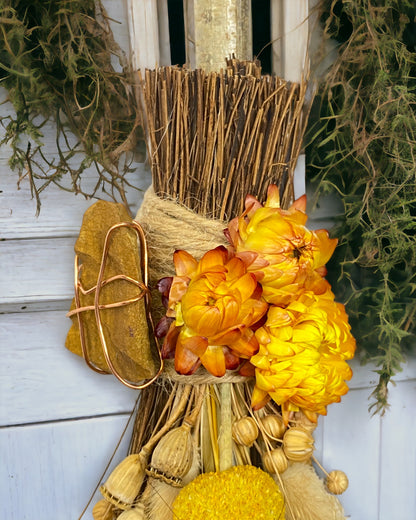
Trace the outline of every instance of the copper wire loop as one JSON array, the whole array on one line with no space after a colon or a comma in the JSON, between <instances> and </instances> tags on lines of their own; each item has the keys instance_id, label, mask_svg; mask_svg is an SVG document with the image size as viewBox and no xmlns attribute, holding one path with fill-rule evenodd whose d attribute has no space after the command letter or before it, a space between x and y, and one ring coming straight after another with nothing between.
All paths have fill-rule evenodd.
<instances>
[{"instance_id":1,"label":"copper wire loop","mask_svg":"<svg viewBox=\"0 0 416 520\"><path fill-rule=\"evenodd\" d=\"M130 222L123 222L116 224L109 229L105 238L100 268L97 280L97 284L89 289L84 289L79 276L83 267L79 265L79 256L75 255L74 267L75 291L75 308L66 314L69 317L77 314L82 352L86 364L93 370L102 374L112 373L122 383L126 386L133 389L142 389L153 383L159 376L163 369L163 360L159 343L154 333L154 325L150 311L151 305L150 291L148 287L148 253L146 239L143 230L138 222L134 220ZM155 376L141 384L133 383L127 380L117 371L110 358L101 320L100 311L104 309L116 308L140 301L144 298L147 320L150 326L157 347L160 364L159 369ZM143 282L122 274L113 276L103 280L108 254L111 233L122 227L132 228L138 236L140 243L140 258ZM104 356L109 368L110 372L103 370L92 363L86 346L85 333L80 313L94 310L99 337ZM140 291L138 295L127 300L106 304L99 304L100 294L102 287L116 280L124 280L138 287ZM94 305L82 307L80 303L80 291L83 295L92 294L95 290Z\"/></svg>"}]
</instances>

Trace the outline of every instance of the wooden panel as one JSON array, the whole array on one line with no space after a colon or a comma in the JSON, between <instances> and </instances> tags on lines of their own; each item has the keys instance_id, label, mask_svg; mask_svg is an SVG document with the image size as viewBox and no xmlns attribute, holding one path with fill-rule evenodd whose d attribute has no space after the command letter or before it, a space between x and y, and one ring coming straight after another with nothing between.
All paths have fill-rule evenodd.
<instances>
[{"instance_id":1,"label":"wooden panel","mask_svg":"<svg viewBox=\"0 0 416 520\"><path fill-rule=\"evenodd\" d=\"M323 436L323 456L321 461L328 472L339 468L346 473L350 480L349 488L340 498L345 510L346 514L355 520L365 519L378 520L378 504L380 460L380 416L370 417L368 410L368 389L352 390L345 396L340 404L334 404L328 407L328 416L322 420Z\"/></svg>"},{"instance_id":2,"label":"wooden panel","mask_svg":"<svg viewBox=\"0 0 416 520\"><path fill-rule=\"evenodd\" d=\"M376 373L377 367L373 364L360 365L359 360L358 359L354 359L349 363L353 370L353 378L349 383L349 387L357 389L364 388L370 389L376 385L378 381L378 374ZM395 382L411 380L416 378L416 353L405 357L406 361L402 366L402 371L396 374L393 379ZM390 388L394 388L392 384Z\"/></svg>"},{"instance_id":3,"label":"wooden panel","mask_svg":"<svg viewBox=\"0 0 416 520\"><path fill-rule=\"evenodd\" d=\"M381 443L380 460L381 470L380 493L380 513L379 520L386 520L394 518L396 520L406 520L416 518L416 447L415 439L416 423L415 411L416 407L416 380L405 382L401 382L391 388L389 399L392 408L381 418Z\"/></svg>"},{"instance_id":4,"label":"wooden panel","mask_svg":"<svg viewBox=\"0 0 416 520\"><path fill-rule=\"evenodd\" d=\"M298 0L294 3L293 0L271 0L271 26L272 48L272 65L273 73L287 80L292 81L299 82L304 74L307 67L306 53L308 40L308 17L309 11L308 0Z\"/></svg>"},{"instance_id":5,"label":"wooden panel","mask_svg":"<svg viewBox=\"0 0 416 520\"><path fill-rule=\"evenodd\" d=\"M0 475L0 517L5 520L62 520L77 519L81 513L105 468L115 448L129 417L124 415L86 420L0 429L1 464ZM127 450L128 434L112 462L111 469L123 458ZM93 518L90 512L84 516L85 520Z\"/></svg>"},{"instance_id":6,"label":"wooden panel","mask_svg":"<svg viewBox=\"0 0 416 520\"><path fill-rule=\"evenodd\" d=\"M84 211L94 202L81 196L66 192L55 186L48 187L42 194L40 215L36 218L36 201L32 198L28 179L21 182L19 190L17 186L18 174L10 170L6 159L0 157L0 239L36 237L57 237L74 236L78 234ZM132 184L142 190L146 190L151 181L150 172L146 171L143 164L136 163L137 170L128 177ZM143 192L133 188L126 191L132 213L135 214L143 198ZM96 177L92 170L85 176L85 185L86 189L92 188L96 181ZM105 200L110 198L104 194L100 193Z\"/></svg>"},{"instance_id":7,"label":"wooden panel","mask_svg":"<svg viewBox=\"0 0 416 520\"><path fill-rule=\"evenodd\" d=\"M157 0L142 0L138 2L135 0L127 0L127 19L128 21L132 62L135 69L154 68L160 64L159 39L159 33L157 13Z\"/></svg>"},{"instance_id":8,"label":"wooden panel","mask_svg":"<svg viewBox=\"0 0 416 520\"><path fill-rule=\"evenodd\" d=\"M129 412L133 407L138 392L129 389L121 384L111 375L101 375L90 370L81 358L70 352L64 347L65 338L71 322L60 312L41 313L9 314L0 315L0 392L0 425L8 425L46 421L50 420Z\"/></svg>"},{"instance_id":9,"label":"wooden panel","mask_svg":"<svg viewBox=\"0 0 416 520\"><path fill-rule=\"evenodd\" d=\"M75 238L55 238L57 239L19 240L9 240L1 243L1 258L2 268L0 276L0 308L10 310L17 306L21 308L31 303L44 302L51 302L62 300L71 300L73 293L73 266Z\"/></svg>"},{"instance_id":10,"label":"wooden panel","mask_svg":"<svg viewBox=\"0 0 416 520\"><path fill-rule=\"evenodd\" d=\"M305 194L306 189L305 184L305 154L300 154L298 158L294 172L294 196L295 200Z\"/></svg>"}]
</instances>

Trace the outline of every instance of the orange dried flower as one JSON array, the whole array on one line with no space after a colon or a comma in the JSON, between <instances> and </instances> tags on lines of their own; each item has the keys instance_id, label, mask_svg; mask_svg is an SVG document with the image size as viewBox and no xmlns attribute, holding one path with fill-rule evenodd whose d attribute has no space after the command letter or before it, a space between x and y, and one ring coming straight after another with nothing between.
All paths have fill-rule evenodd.
<instances>
[{"instance_id":1,"label":"orange dried flower","mask_svg":"<svg viewBox=\"0 0 416 520\"><path fill-rule=\"evenodd\" d=\"M167 316L174 318L167 333L162 349L163 357L175 357L175 369L181 374L191 374L202 364L212 375L223 376L227 368L237 368L241 358L249 358L258 351L258 344L254 334L250 327L260 320L267 310L268 306L261 296L261 289L254 275L248 272L243 260L231 256L225 248L221 246L206 253L199 262L184 251L177 251L174 255L176 274L172 281L169 294Z\"/></svg>"}]
</instances>

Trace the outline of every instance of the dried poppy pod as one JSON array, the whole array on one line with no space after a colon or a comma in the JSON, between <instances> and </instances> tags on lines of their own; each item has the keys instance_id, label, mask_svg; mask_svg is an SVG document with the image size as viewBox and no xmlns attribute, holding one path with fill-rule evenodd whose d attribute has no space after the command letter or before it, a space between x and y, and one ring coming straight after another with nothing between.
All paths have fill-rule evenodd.
<instances>
[{"instance_id":1,"label":"dried poppy pod","mask_svg":"<svg viewBox=\"0 0 416 520\"><path fill-rule=\"evenodd\" d=\"M295 425L304 429L310 432L311 434L315 430L317 426L317 422L314 422L309 419L303 412L299 411L294 413L294 417Z\"/></svg>"},{"instance_id":2,"label":"dried poppy pod","mask_svg":"<svg viewBox=\"0 0 416 520\"><path fill-rule=\"evenodd\" d=\"M123 511L120 516L118 516L117 520L146 520L146 517L143 504L136 504L133 508Z\"/></svg>"},{"instance_id":3,"label":"dried poppy pod","mask_svg":"<svg viewBox=\"0 0 416 520\"><path fill-rule=\"evenodd\" d=\"M312 435L304 429L300 427L290 427L283 436L283 449L286 456L289 460L297 462L304 462L309 460L314 450L314 440Z\"/></svg>"},{"instance_id":4,"label":"dried poppy pod","mask_svg":"<svg viewBox=\"0 0 416 520\"><path fill-rule=\"evenodd\" d=\"M349 483L347 475L343 471L339 470L334 470L327 475L326 481L326 485L329 491L334 494L338 495L343 493L348 487Z\"/></svg>"},{"instance_id":5,"label":"dried poppy pod","mask_svg":"<svg viewBox=\"0 0 416 520\"><path fill-rule=\"evenodd\" d=\"M101 499L94 506L92 511L92 515L94 520L114 520L114 505L105 499Z\"/></svg>"},{"instance_id":6,"label":"dried poppy pod","mask_svg":"<svg viewBox=\"0 0 416 520\"><path fill-rule=\"evenodd\" d=\"M106 500L114 504L117 508L125 510L131 508L139 492L144 479L144 471L146 463L146 458L144 453L130 455L120 462L112 472L105 483L100 487L100 491Z\"/></svg>"},{"instance_id":7,"label":"dried poppy pod","mask_svg":"<svg viewBox=\"0 0 416 520\"><path fill-rule=\"evenodd\" d=\"M266 415L260 419L262 428L265 434L269 437L273 439L282 439L283 436L286 430L286 427L284 423L283 418L277 415Z\"/></svg>"},{"instance_id":8,"label":"dried poppy pod","mask_svg":"<svg viewBox=\"0 0 416 520\"><path fill-rule=\"evenodd\" d=\"M232 434L233 438L236 443L244 446L251 447L257 438L259 433L259 431L255 420L252 417L246 416L239 419L233 423L232 430Z\"/></svg>"},{"instance_id":9,"label":"dried poppy pod","mask_svg":"<svg viewBox=\"0 0 416 520\"><path fill-rule=\"evenodd\" d=\"M190 425L185 422L182 426L175 428L162 437L153 452L150 465L146 472L151 477L162 480L171 485L177 487L181 487L182 483L182 479L188 472L191 467L193 458L193 440L190 431Z\"/></svg>"},{"instance_id":10,"label":"dried poppy pod","mask_svg":"<svg viewBox=\"0 0 416 520\"><path fill-rule=\"evenodd\" d=\"M263 456L263 465L266 471L272 474L276 474L277 473L281 474L287 469L288 465L288 460L282 448L279 447L267 452Z\"/></svg>"}]
</instances>

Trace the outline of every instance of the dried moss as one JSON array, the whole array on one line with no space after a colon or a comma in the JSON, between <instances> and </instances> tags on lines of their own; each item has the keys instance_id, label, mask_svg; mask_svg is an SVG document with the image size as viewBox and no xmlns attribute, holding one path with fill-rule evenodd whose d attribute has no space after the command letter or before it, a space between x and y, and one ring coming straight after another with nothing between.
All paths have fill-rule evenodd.
<instances>
[{"instance_id":1,"label":"dried moss","mask_svg":"<svg viewBox=\"0 0 416 520\"><path fill-rule=\"evenodd\" d=\"M93 0L0 0L0 85L6 88L16 114L0 118L5 131L1 144L10 144L13 151L9 164L19 172L20 177L27 175L30 179L32 191L40 208L40 193L51 183L91 197L101 189L125 201L126 174L130 171L128 153L136 147L141 136L140 123L135 93L135 78L122 51L114 40L107 16L100 2ZM52 120L56 129L56 151L52 160L45 152L42 143L44 125ZM98 183L87 193L81 183L82 175L89 166L95 166L98 173ZM118 60L123 72L116 72L111 60ZM65 174L71 175L71 183L60 183Z\"/></svg>"},{"instance_id":2,"label":"dried moss","mask_svg":"<svg viewBox=\"0 0 416 520\"><path fill-rule=\"evenodd\" d=\"M415 28L416 5L411 0L342 0L322 3L326 35L339 40L338 57L321 86L315 108L318 112L318 121L309 127L308 168L320 182L320 192L338 192L344 204L344 215L336 234L342 239L330 266L339 297L346 301L353 329L364 357L376 363L380 379L373 395L375 401L372 405L376 411L383 411L387 405L387 387L390 380L401 368L406 350L415 346L416 318L416 68Z\"/></svg>"}]
</instances>

